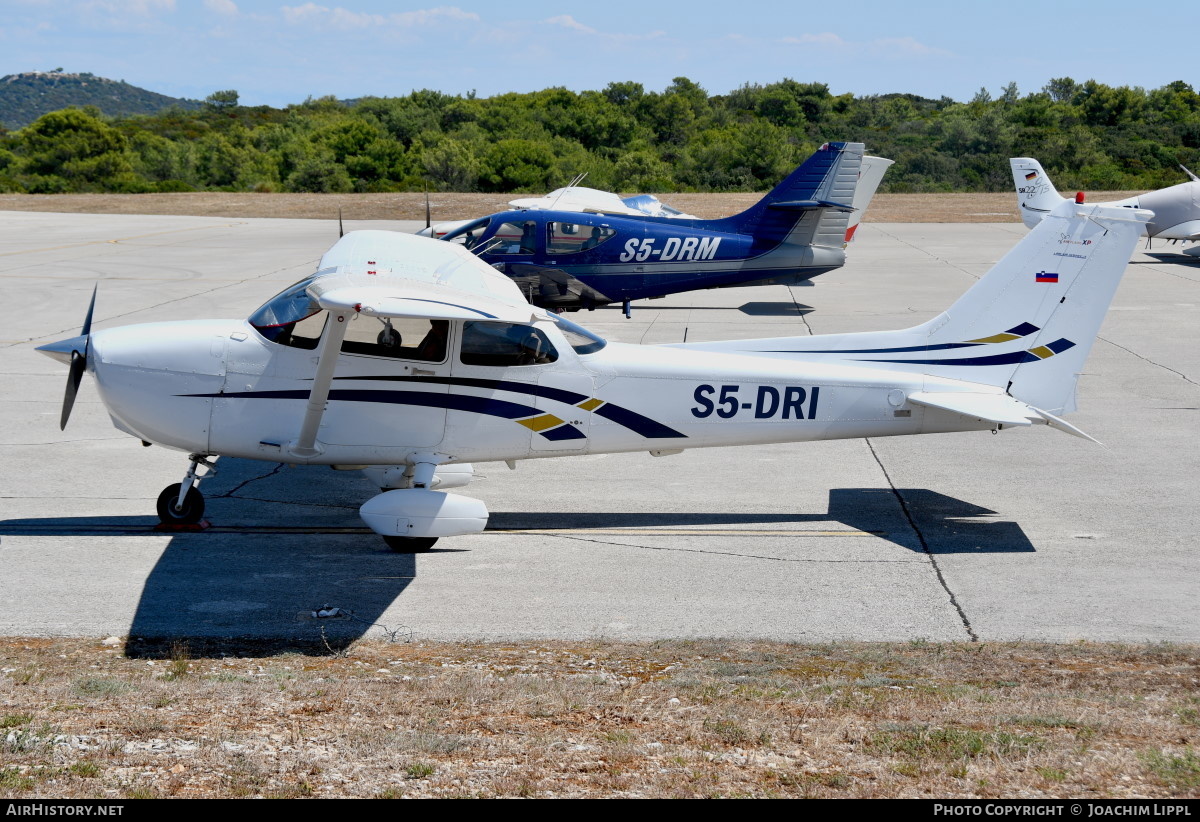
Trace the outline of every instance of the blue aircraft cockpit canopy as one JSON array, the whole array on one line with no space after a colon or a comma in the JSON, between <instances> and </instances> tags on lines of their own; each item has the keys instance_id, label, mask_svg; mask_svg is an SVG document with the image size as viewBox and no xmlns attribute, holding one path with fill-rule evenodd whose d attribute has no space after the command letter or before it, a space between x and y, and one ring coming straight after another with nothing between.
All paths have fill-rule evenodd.
<instances>
[{"instance_id":1,"label":"blue aircraft cockpit canopy","mask_svg":"<svg viewBox=\"0 0 1200 822\"><path fill-rule=\"evenodd\" d=\"M490 215L471 222L449 232L439 239L446 241L461 241L468 250L473 249L475 245L482 236L491 219Z\"/></svg>"},{"instance_id":2,"label":"blue aircraft cockpit canopy","mask_svg":"<svg viewBox=\"0 0 1200 822\"><path fill-rule=\"evenodd\" d=\"M552 315L552 319L557 323L559 329L577 354L582 355L590 354L600 350L607 345L607 341L589 330L571 321L560 315Z\"/></svg>"}]
</instances>

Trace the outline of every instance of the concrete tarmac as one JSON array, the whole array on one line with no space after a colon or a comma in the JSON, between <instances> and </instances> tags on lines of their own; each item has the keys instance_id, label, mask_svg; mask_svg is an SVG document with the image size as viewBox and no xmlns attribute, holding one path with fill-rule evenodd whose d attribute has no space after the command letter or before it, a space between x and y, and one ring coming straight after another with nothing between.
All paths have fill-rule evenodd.
<instances>
[{"instance_id":1,"label":"concrete tarmac","mask_svg":"<svg viewBox=\"0 0 1200 822\"><path fill-rule=\"evenodd\" d=\"M0 634L33 636L238 637L342 641L388 633L425 639L761 638L805 642L836 640L1041 640L1200 641L1196 423L1200 404L1200 262L1163 244L1136 252L1079 383L1080 410L1071 421L1107 445L1106 449L1047 428L694 451L668 457L628 454L480 465L467 493L485 500L493 516L484 534L442 540L428 555L396 556L362 524L356 508L376 491L359 473L221 458L219 475L202 485L213 530L170 535L155 532L154 500L187 469L185 455L141 443L113 429L88 377L66 432L57 429L67 368L33 351L36 345L78 334L93 285L99 283L95 329L159 320L245 316L284 286L312 272L320 255L336 238L336 224L314 221L0 212ZM899 328L921 323L946 307L1026 233L1020 224L868 224L862 227L844 269L821 276L811 286L711 290L635 304L631 321L613 307L572 317L612 340L652 343ZM354 615L322 621L311 613L326 604ZM354 223L346 228L396 228L396 223Z\"/></svg>"}]
</instances>

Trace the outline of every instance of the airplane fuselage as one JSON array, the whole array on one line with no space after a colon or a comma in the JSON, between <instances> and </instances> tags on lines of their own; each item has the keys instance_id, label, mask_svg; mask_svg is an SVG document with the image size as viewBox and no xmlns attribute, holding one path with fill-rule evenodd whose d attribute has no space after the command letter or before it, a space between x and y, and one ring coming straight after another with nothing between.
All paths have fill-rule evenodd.
<instances>
[{"instance_id":1,"label":"airplane fuselage","mask_svg":"<svg viewBox=\"0 0 1200 822\"><path fill-rule=\"evenodd\" d=\"M843 237L832 238L827 246L792 241L792 237L804 237L821 216L816 210L804 215L794 229L768 239L745 230L712 230L713 222L666 218L632 217L543 211L494 214L473 244L479 258L513 279L532 303L549 307L588 308L609 303L657 297L688 290L772 282L799 283L845 264ZM593 232L604 235L594 246Z\"/></svg>"},{"instance_id":2,"label":"airplane fuselage","mask_svg":"<svg viewBox=\"0 0 1200 822\"><path fill-rule=\"evenodd\" d=\"M405 464L416 453L438 453L448 463L520 459L635 451L672 452L687 448L970 430L995 426L905 402L916 391L979 390L976 384L864 367L787 361L662 346L637 346L613 343L594 353L577 354L550 319L535 324L554 345L555 362L497 367L465 364L456 354L463 323L452 323L447 357L440 363L341 353L318 436L318 453L304 456L290 451L312 387L314 351L270 343L243 320L212 320L110 329L93 334L93 371L102 397L117 427L144 440L191 453L224 455L281 462L361 466Z\"/></svg>"}]
</instances>

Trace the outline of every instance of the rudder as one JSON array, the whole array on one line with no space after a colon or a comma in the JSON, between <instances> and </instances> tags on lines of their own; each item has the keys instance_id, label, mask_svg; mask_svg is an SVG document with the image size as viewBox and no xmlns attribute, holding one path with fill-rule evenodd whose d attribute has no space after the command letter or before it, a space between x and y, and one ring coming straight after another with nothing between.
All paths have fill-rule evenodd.
<instances>
[{"instance_id":1,"label":"rudder","mask_svg":"<svg viewBox=\"0 0 1200 822\"><path fill-rule=\"evenodd\" d=\"M1023 222L1029 228L1033 228L1060 203L1066 201L1058 193L1038 160L1031 158L1010 158L1010 165L1018 200L1018 209Z\"/></svg>"}]
</instances>

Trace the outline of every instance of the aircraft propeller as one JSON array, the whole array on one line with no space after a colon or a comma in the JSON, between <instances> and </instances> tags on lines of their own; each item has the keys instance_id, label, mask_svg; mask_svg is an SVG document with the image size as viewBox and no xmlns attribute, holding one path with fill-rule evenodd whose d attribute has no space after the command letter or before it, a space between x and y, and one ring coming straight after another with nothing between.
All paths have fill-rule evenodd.
<instances>
[{"instance_id":1,"label":"aircraft propeller","mask_svg":"<svg viewBox=\"0 0 1200 822\"><path fill-rule=\"evenodd\" d=\"M71 413L83 375L87 368L90 345L90 334L98 286L95 286L80 335L73 338L39 347L38 351L45 351L58 356L55 358L64 358L69 354L69 370L60 420L60 430L64 430Z\"/></svg>"}]
</instances>

